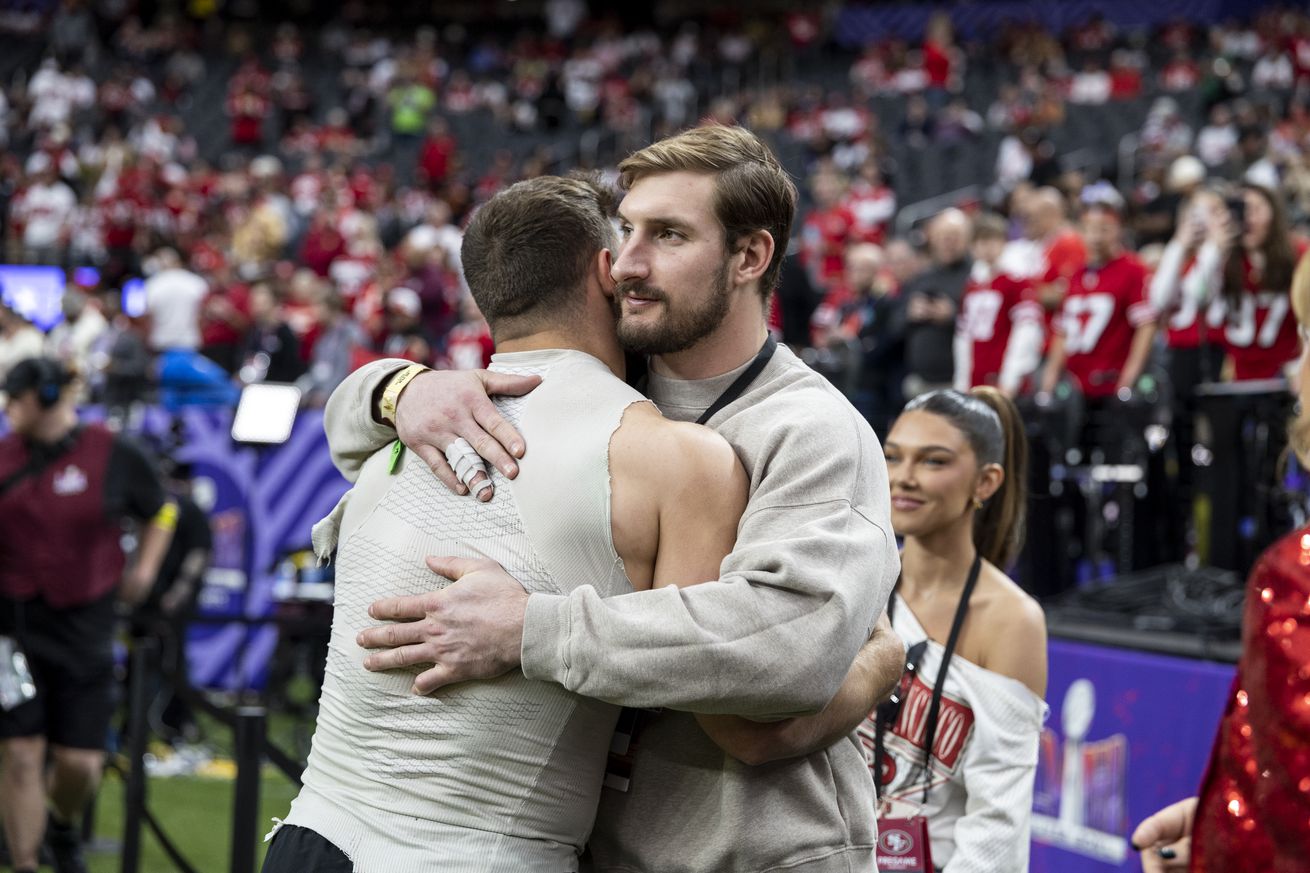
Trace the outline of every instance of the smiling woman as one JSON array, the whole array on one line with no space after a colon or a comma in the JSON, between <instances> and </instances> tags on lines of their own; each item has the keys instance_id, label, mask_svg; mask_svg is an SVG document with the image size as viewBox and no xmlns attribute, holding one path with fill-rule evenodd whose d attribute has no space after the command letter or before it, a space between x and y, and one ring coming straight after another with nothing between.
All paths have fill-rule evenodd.
<instances>
[{"instance_id":1,"label":"smiling woman","mask_svg":"<svg viewBox=\"0 0 1310 873\"><path fill-rule=\"evenodd\" d=\"M934 864L945 864L957 853L982 862L987 870L1027 869L1029 815L1046 680L1045 625L1041 607L1003 574L1022 546L1027 450L1022 424L1012 403L993 388L980 388L969 394L939 390L917 397L895 423L884 446L891 490L893 528L904 541L902 576L887 610L895 628L917 656L896 697L901 703L873 714L863 728L881 798L880 816L900 818L926 816Z\"/></svg>"}]
</instances>

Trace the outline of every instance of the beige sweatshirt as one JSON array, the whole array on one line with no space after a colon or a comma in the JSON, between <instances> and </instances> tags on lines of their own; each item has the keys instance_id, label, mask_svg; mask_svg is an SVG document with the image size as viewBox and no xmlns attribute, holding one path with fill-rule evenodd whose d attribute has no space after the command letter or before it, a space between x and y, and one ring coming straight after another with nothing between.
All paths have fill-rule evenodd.
<instances>
[{"instance_id":1,"label":"beige sweatshirt","mask_svg":"<svg viewBox=\"0 0 1310 873\"><path fill-rule=\"evenodd\" d=\"M735 447L751 479L750 497L734 550L724 561L720 581L686 588L666 588L603 599L588 585L564 595L531 595L521 656L526 677L553 681L576 693L627 706L673 709L643 721L626 793L608 788L603 794L591 842L596 870L662 873L873 872L875 832L873 785L854 736L809 757L749 769L715 747L685 712L726 713L766 718L817 712L831 699L885 604L899 568L889 514L889 493L881 448L867 423L831 385L783 347L745 393L708 423ZM382 360L353 374L334 394L324 421L335 460L347 477L395 432L372 421L369 403L380 380L406 363ZM652 377L649 394L668 417L694 421L731 382L737 373L689 383Z\"/></svg>"}]
</instances>

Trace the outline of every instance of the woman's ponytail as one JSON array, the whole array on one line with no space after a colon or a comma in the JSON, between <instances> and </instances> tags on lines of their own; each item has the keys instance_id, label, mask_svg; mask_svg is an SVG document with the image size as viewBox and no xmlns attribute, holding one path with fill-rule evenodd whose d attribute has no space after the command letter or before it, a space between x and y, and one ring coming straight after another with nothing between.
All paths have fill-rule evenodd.
<instances>
[{"instance_id":1,"label":"woman's ponytail","mask_svg":"<svg viewBox=\"0 0 1310 873\"><path fill-rule=\"evenodd\" d=\"M1028 470L1028 444L1022 420L1014 403L1000 391L990 386L978 386L969 392L984 402L995 412L1001 423L1004 441L1002 465L1005 475L1000 487L974 518L974 542L983 557L1004 571L1017 559L1025 540Z\"/></svg>"}]
</instances>

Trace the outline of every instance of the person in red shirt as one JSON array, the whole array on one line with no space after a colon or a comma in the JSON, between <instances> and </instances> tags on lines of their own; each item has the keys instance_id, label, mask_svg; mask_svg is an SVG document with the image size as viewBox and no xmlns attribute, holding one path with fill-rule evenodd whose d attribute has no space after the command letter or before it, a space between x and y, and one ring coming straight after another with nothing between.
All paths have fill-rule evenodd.
<instances>
[{"instance_id":1,"label":"person in red shirt","mask_svg":"<svg viewBox=\"0 0 1310 873\"><path fill-rule=\"evenodd\" d=\"M226 110L231 120L231 143L238 148L257 149L262 146L264 134L263 125L271 110L272 104L259 87L260 79L250 76L238 77L232 84L227 103Z\"/></svg>"},{"instance_id":2,"label":"person in red shirt","mask_svg":"<svg viewBox=\"0 0 1310 873\"><path fill-rule=\"evenodd\" d=\"M153 464L130 441L98 424L80 425L76 409L80 389L74 373L52 358L29 358L13 366L3 382L9 431L0 441L0 633L15 639L26 657L32 680L30 698L0 712L0 793L5 799L3 818L12 870L36 871L43 832L58 871L84 871L78 820L96 789L104 767L106 738L114 710L114 653L115 602L139 603L148 593L170 544L177 516L177 503L169 500ZM123 551L123 523L137 521L139 538L133 561Z\"/></svg>"},{"instance_id":3,"label":"person in red shirt","mask_svg":"<svg viewBox=\"0 0 1310 873\"><path fill-rule=\"evenodd\" d=\"M230 267L224 263L213 274L209 293L202 304L200 316L201 344L200 353L223 367L228 373L235 373L239 366L243 341L251 323L249 287L236 280Z\"/></svg>"},{"instance_id":4,"label":"person in red shirt","mask_svg":"<svg viewBox=\"0 0 1310 873\"><path fill-rule=\"evenodd\" d=\"M1005 221L998 216L985 214L975 221L973 246L974 266L961 301L954 346L955 388L961 392L980 385L994 385L1011 398L1015 397L1026 378L1035 371L1040 361L1043 339L1043 311L1031 281L1016 279L999 270L998 263L1007 238Z\"/></svg>"},{"instance_id":5,"label":"person in red shirt","mask_svg":"<svg viewBox=\"0 0 1310 873\"><path fill-rule=\"evenodd\" d=\"M320 277L327 278L332 262L346 254L346 243L330 211L317 210L312 215L299 252L299 261Z\"/></svg>"},{"instance_id":6,"label":"person in red shirt","mask_svg":"<svg viewBox=\"0 0 1310 873\"><path fill-rule=\"evenodd\" d=\"M950 13L938 12L928 22L922 47L923 69L927 79L927 84L930 91L944 92L952 88L958 75L957 66L959 52L955 45L954 33Z\"/></svg>"},{"instance_id":7,"label":"person in red shirt","mask_svg":"<svg viewBox=\"0 0 1310 873\"><path fill-rule=\"evenodd\" d=\"M1089 401L1101 401L1130 392L1146 364L1155 330L1157 317L1147 298L1146 269L1136 257L1123 249L1121 220L1118 210L1111 204L1096 201L1085 210L1083 229L1090 263L1072 277L1055 324L1055 331L1041 385L1042 393L1051 394L1066 370Z\"/></svg>"},{"instance_id":8,"label":"person in red shirt","mask_svg":"<svg viewBox=\"0 0 1310 873\"><path fill-rule=\"evenodd\" d=\"M1047 312L1048 322L1058 311L1069 281L1087 262L1087 250L1082 238L1067 219L1067 204L1064 196L1057 188L1045 187L1035 190L1023 200L1020 210L1024 226L1024 239L1013 241L1007 245L1000 262L1003 271L1017 278L1031 278L1035 281L1039 298Z\"/></svg>"},{"instance_id":9,"label":"person in red shirt","mask_svg":"<svg viewBox=\"0 0 1310 873\"><path fill-rule=\"evenodd\" d=\"M1177 395L1188 396L1199 382L1218 380L1222 355L1222 329L1225 316L1223 298L1211 298L1207 284L1223 257L1212 230L1219 226L1226 216L1222 200L1212 191L1200 190L1181 209L1176 233L1164 250L1150 283L1149 297L1153 309L1165 320L1166 342L1169 352L1171 382Z\"/></svg>"},{"instance_id":10,"label":"person in red shirt","mask_svg":"<svg viewBox=\"0 0 1310 873\"><path fill-rule=\"evenodd\" d=\"M844 203L856 220L855 235L861 241L881 245L884 241L889 226L895 214L897 202L895 192L883 178L877 157L871 155L862 162L858 176L851 186Z\"/></svg>"},{"instance_id":11,"label":"person in red shirt","mask_svg":"<svg viewBox=\"0 0 1310 873\"><path fill-rule=\"evenodd\" d=\"M457 142L444 119L437 117L429 122L427 133L421 147L418 162L418 179L430 189L434 190L445 182L450 171L458 148Z\"/></svg>"},{"instance_id":12,"label":"person in red shirt","mask_svg":"<svg viewBox=\"0 0 1310 873\"><path fill-rule=\"evenodd\" d=\"M1224 299L1210 294L1207 277L1214 275L1223 256L1212 235L1226 214L1220 196L1204 188L1196 192L1180 209L1175 235L1165 247L1150 282L1149 299L1162 320L1166 338L1166 364L1172 396L1173 417L1170 437L1173 459L1173 499L1183 506L1190 506L1197 469L1193 458L1197 434L1193 426L1201 405L1197 387L1218 380L1225 352L1221 343L1224 318ZM1169 547L1174 554L1185 554L1192 543L1189 537L1194 512L1172 513L1166 522L1172 541Z\"/></svg>"},{"instance_id":13,"label":"person in red shirt","mask_svg":"<svg viewBox=\"0 0 1310 873\"><path fill-rule=\"evenodd\" d=\"M1130 53L1120 50L1112 54L1109 73L1111 82L1110 96L1112 100L1125 100L1134 99L1141 95L1143 84L1143 78L1141 69Z\"/></svg>"},{"instance_id":14,"label":"person in red shirt","mask_svg":"<svg viewBox=\"0 0 1310 873\"><path fill-rule=\"evenodd\" d=\"M1232 362L1233 381L1269 379L1281 377L1297 357L1298 344L1294 319L1290 317L1290 284L1297 259L1306 247L1293 243L1288 228L1286 210L1280 198L1266 188L1249 183L1242 186L1241 199L1243 216L1230 215L1227 230L1219 241L1224 254L1221 289L1228 308L1222 341Z\"/></svg>"},{"instance_id":15,"label":"person in red shirt","mask_svg":"<svg viewBox=\"0 0 1310 873\"><path fill-rule=\"evenodd\" d=\"M830 167L824 167L814 175L811 186L816 207L805 216L801 232L801 259L816 286L826 289L841 279L844 272L844 253L856 230L858 223L850 208L842 204L843 182L837 172Z\"/></svg>"},{"instance_id":16,"label":"person in red shirt","mask_svg":"<svg viewBox=\"0 0 1310 873\"><path fill-rule=\"evenodd\" d=\"M1199 66L1192 59L1188 50L1184 49L1177 52L1161 71L1159 75L1160 89L1171 92L1187 92L1198 85L1201 75Z\"/></svg>"},{"instance_id":17,"label":"person in red shirt","mask_svg":"<svg viewBox=\"0 0 1310 873\"><path fill-rule=\"evenodd\" d=\"M472 295L466 295L460 302L460 321L451 328L447 341L445 356L451 368L456 369L475 370L489 368L495 347L489 328Z\"/></svg>"}]
</instances>

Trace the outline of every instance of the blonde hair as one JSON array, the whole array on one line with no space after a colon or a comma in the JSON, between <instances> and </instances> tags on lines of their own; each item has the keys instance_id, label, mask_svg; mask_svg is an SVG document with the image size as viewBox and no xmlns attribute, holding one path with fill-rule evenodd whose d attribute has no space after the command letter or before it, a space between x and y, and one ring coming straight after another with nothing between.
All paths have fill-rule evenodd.
<instances>
[{"instance_id":1,"label":"blonde hair","mask_svg":"<svg viewBox=\"0 0 1310 873\"><path fill-rule=\"evenodd\" d=\"M768 231L774 242L773 256L761 280L761 292L766 298L776 286L787 247L798 200L796 186L766 144L752 132L740 127L711 124L691 129L659 141L632 154L618 165L621 187L626 190L645 176L675 172L707 173L715 176L712 210L723 228L728 249L734 251L743 237L760 230Z\"/></svg>"},{"instance_id":2,"label":"blonde hair","mask_svg":"<svg viewBox=\"0 0 1310 873\"><path fill-rule=\"evenodd\" d=\"M1310 252L1301 258L1294 272L1290 290L1291 304L1298 323L1303 330L1310 329ZM1310 465L1310 408L1302 401L1300 410L1289 426L1289 438L1290 446L1304 465ZM1307 389L1306 386L1301 386L1301 393L1304 398Z\"/></svg>"}]
</instances>

